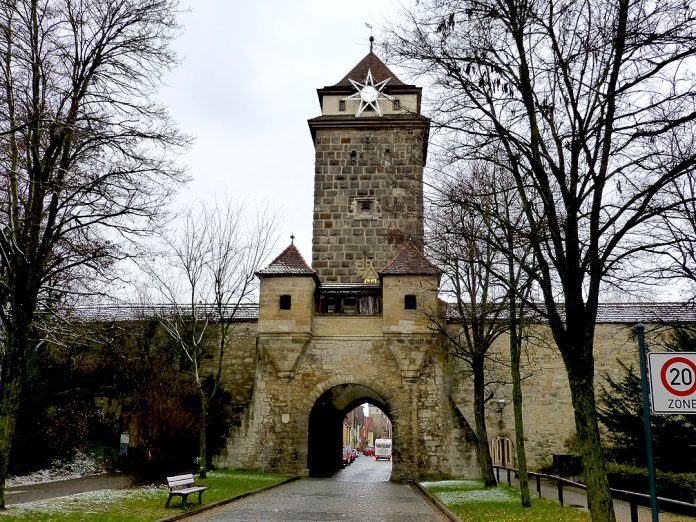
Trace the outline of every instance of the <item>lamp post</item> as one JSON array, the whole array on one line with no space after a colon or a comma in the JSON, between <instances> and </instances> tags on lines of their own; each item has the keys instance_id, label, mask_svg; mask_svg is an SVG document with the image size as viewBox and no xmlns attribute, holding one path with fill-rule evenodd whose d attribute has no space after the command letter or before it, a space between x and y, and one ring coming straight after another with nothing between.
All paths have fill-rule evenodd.
<instances>
[{"instance_id":1,"label":"lamp post","mask_svg":"<svg viewBox=\"0 0 696 522\"><path fill-rule=\"evenodd\" d=\"M496 402L496 407L497 411L500 415L500 422L502 422L503 411L507 404L507 401L504 399L498 399Z\"/></svg>"}]
</instances>

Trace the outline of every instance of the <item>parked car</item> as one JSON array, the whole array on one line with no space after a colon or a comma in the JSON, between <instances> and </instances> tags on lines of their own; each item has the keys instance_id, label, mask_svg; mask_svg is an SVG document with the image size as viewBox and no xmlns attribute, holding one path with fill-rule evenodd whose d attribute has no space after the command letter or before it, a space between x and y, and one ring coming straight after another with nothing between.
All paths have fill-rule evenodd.
<instances>
[{"instance_id":1,"label":"parked car","mask_svg":"<svg viewBox=\"0 0 696 522\"><path fill-rule=\"evenodd\" d=\"M370 445L368 445L364 447L363 454L366 456L374 456L374 446Z\"/></svg>"},{"instance_id":2,"label":"parked car","mask_svg":"<svg viewBox=\"0 0 696 522\"><path fill-rule=\"evenodd\" d=\"M352 451L350 447L343 447L342 456L342 461L343 467L345 467L349 465L353 461L352 456Z\"/></svg>"},{"instance_id":3,"label":"parked car","mask_svg":"<svg viewBox=\"0 0 696 522\"><path fill-rule=\"evenodd\" d=\"M358 452L356 448L352 448L352 460L354 461L356 460L358 456Z\"/></svg>"}]
</instances>

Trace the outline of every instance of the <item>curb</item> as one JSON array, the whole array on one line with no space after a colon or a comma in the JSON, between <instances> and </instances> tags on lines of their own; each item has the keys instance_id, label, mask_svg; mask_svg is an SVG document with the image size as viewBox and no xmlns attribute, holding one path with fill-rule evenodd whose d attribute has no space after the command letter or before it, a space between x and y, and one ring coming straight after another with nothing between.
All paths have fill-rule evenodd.
<instances>
[{"instance_id":1,"label":"curb","mask_svg":"<svg viewBox=\"0 0 696 522\"><path fill-rule=\"evenodd\" d=\"M212 509L224 505L228 504L246 497L254 495L294 481L300 479L300 476L294 476L280 482L249 491L230 498L221 500L201 506L193 510L180 513L164 518L158 520L155 522L172 522L184 519Z\"/></svg>"},{"instance_id":2,"label":"curb","mask_svg":"<svg viewBox=\"0 0 696 522\"><path fill-rule=\"evenodd\" d=\"M425 488L421 484L417 482L410 482L414 487L442 513L453 522L463 522L446 507L434 496Z\"/></svg>"}]
</instances>

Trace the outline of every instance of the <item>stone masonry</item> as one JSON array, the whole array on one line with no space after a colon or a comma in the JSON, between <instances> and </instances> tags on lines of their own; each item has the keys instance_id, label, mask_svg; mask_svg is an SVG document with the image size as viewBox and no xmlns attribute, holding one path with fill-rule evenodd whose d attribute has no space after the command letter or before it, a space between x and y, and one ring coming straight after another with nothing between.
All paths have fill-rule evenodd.
<instances>
[{"instance_id":1,"label":"stone masonry","mask_svg":"<svg viewBox=\"0 0 696 522\"><path fill-rule=\"evenodd\" d=\"M324 282L362 282L362 273L370 262L377 269L386 265L396 254L403 243L409 240L421 244L423 236L422 180L423 160L423 143L427 133L421 121L416 121L404 126L361 130L329 129L317 129L315 142L316 163L314 197L312 266ZM356 160L350 160L353 153Z\"/></svg>"}]
</instances>

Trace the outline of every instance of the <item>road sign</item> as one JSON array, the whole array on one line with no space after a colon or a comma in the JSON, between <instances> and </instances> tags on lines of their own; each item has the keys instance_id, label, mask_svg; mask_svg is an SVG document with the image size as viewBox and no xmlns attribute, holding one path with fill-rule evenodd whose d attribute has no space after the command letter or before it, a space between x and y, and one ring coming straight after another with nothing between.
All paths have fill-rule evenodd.
<instances>
[{"instance_id":1,"label":"road sign","mask_svg":"<svg viewBox=\"0 0 696 522\"><path fill-rule=\"evenodd\" d=\"M696 352L652 352L648 354L651 392L651 404L653 412L658 413L685 414L696 413Z\"/></svg>"}]
</instances>

